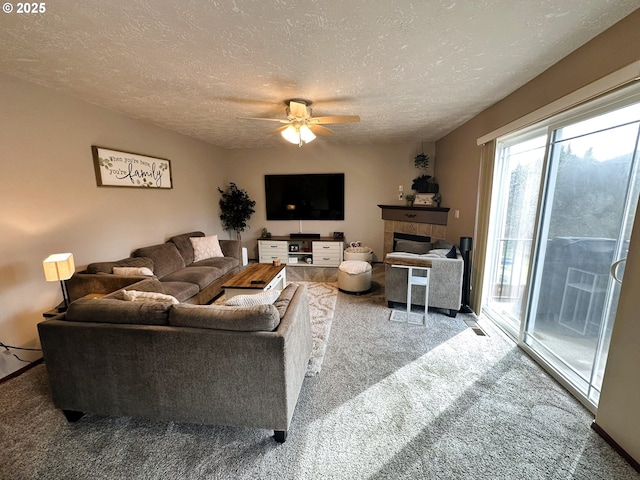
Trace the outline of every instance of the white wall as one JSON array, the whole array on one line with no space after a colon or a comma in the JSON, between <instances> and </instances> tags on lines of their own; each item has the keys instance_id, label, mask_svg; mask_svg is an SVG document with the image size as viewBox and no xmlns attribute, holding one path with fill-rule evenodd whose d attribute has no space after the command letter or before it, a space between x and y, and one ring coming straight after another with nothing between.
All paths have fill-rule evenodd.
<instances>
[{"instance_id":1,"label":"white wall","mask_svg":"<svg viewBox=\"0 0 640 480\"><path fill-rule=\"evenodd\" d=\"M286 144L279 148L255 150L235 150L227 152L225 163L226 182L233 181L256 201L255 213L249 223L250 227L242 236L244 246L248 248L249 258L257 258L257 239L265 226L273 235L287 235L300 231L300 221L267 221L265 207L264 174L306 173L345 173L345 221L301 221L303 233L319 233L323 236L331 236L334 231L344 232L347 242L360 241L374 249L378 261L382 260L383 244L383 222L378 204L407 204L398 200L398 186L403 184L405 194L410 192L412 179L422 173L413 166L413 158L423 149L419 143L413 144L370 145L346 147L330 146L321 138L301 148ZM424 150L433 158L434 144L424 144ZM433 168L434 162L430 162L430 175Z\"/></svg>"},{"instance_id":2,"label":"white wall","mask_svg":"<svg viewBox=\"0 0 640 480\"><path fill-rule=\"evenodd\" d=\"M128 256L135 247L164 242L170 235L198 229L208 234L221 233L218 208L221 157L225 152L210 145L28 83L0 76L0 306L0 342L20 346L35 346L37 342L36 324L42 320L42 313L58 304L62 298L59 283L45 283L41 261L52 253L73 252L78 269L93 261L118 259ZM91 145L97 145L171 160L174 189L168 190L103 187L96 187ZM0 377L25 365L11 356L0 353ZM27 358L34 358L30 353L18 354Z\"/></svg>"}]
</instances>

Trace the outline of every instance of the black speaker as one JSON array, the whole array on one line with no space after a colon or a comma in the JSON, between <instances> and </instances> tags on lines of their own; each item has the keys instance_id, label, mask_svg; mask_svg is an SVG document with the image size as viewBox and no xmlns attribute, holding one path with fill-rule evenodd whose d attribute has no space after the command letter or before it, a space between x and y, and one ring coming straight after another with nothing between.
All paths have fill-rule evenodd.
<instances>
[{"instance_id":1,"label":"black speaker","mask_svg":"<svg viewBox=\"0 0 640 480\"><path fill-rule=\"evenodd\" d=\"M473 250L472 249L472 238L470 237L460 237L460 248L461 252L465 252Z\"/></svg>"},{"instance_id":2,"label":"black speaker","mask_svg":"<svg viewBox=\"0 0 640 480\"><path fill-rule=\"evenodd\" d=\"M463 277L462 294L462 304L460 310L461 313L471 313L473 312L469 305L470 299L471 264L470 253L472 249L472 237L460 237L460 249L463 257L464 265Z\"/></svg>"}]
</instances>

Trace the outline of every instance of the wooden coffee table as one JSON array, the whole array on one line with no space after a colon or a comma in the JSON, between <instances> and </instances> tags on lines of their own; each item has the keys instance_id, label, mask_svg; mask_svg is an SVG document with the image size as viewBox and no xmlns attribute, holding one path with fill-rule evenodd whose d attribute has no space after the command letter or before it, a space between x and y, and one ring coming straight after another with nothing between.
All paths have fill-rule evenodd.
<instances>
[{"instance_id":1,"label":"wooden coffee table","mask_svg":"<svg viewBox=\"0 0 640 480\"><path fill-rule=\"evenodd\" d=\"M286 285L286 274L285 265L276 266L266 263L256 263L249 266L222 286L224 290L226 299L228 299L240 294L254 294L273 289L283 290Z\"/></svg>"}]
</instances>

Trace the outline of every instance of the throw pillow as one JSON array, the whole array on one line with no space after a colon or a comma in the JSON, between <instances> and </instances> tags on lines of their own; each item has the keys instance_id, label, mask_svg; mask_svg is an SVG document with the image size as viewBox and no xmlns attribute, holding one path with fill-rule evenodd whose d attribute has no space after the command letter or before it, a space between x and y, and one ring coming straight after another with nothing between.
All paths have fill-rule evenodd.
<instances>
[{"instance_id":1,"label":"throw pillow","mask_svg":"<svg viewBox=\"0 0 640 480\"><path fill-rule=\"evenodd\" d=\"M132 276L153 276L153 272L149 268L145 267L113 267L113 274L117 275Z\"/></svg>"},{"instance_id":2,"label":"throw pillow","mask_svg":"<svg viewBox=\"0 0 640 480\"><path fill-rule=\"evenodd\" d=\"M136 302L169 302L174 304L178 304L179 302L176 298L170 295L154 292L141 291L131 290L122 290L124 300Z\"/></svg>"},{"instance_id":3,"label":"throw pillow","mask_svg":"<svg viewBox=\"0 0 640 480\"><path fill-rule=\"evenodd\" d=\"M395 244L395 251L403 252L420 254L424 254L428 252L432 249L432 244L429 242L421 242L402 239L398 239Z\"/></svg>"},{"instance_id":4,"label":"throw pillow","mask_svg":"<svg viewBox=\"0 0 640 480\"><path fill-rule=\"evenodd\" d=\"M439 240L436 240L433 246L433 249L450 249L453 245L453 244L447 241L442 239L437 239Z\"/></svg>"},{"instance_id":5,"label":"throw pillow","mask_svg":"<svg viewBox=\"0 0 640 480\"><path fill-rule=\"evenodd\" d=\"M225 306L241 306L248 307L273 304L278 298L281 292L280 290L269 290L255 294L237 295L225 301Z\"/></svg>"},{"instance_id":6,"label":"throw pillow","mask_svg":"<svg viewBox=\"0 0 640 480\"><path fill-rule=\"evenodd\" d=\"M210 258L219 257L223 257L224 255L220 246L217 234L212 236L200 237L191 237L190 239L194 252L194 262Z\"/></svg>"},{"instance_id":7,"label":"throw pillow","mask_svg":"<svg viewBox=\"0 0 640 480\"><path fill-rule=\"evenodd\" d=\"M457 254L456 247L454 246L452 246L448 253L446 255L447 258L457 258Z\"/></svg>"}]
</instances>

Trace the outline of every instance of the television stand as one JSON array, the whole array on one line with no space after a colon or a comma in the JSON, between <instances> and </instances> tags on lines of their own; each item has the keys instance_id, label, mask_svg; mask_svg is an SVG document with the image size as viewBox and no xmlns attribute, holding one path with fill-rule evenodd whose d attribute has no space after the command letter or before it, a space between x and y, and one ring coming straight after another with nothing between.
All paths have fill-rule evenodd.
<instances>
[{"instance_id":1,"label":"television stand","mask_svg":"<svg viewBox=\"0 0 640 480\"><path fill-rule=\"evenodd\" d=\"M274 259L279 259L281 263L290 266L300 266L307 265L331 267L338 267L343 260L344 240L331 237L310 237L306 233L304 237L295 238L288 236L265 238L258 238L259 263L272 263Z\"/></svg>"}]
</instances>

